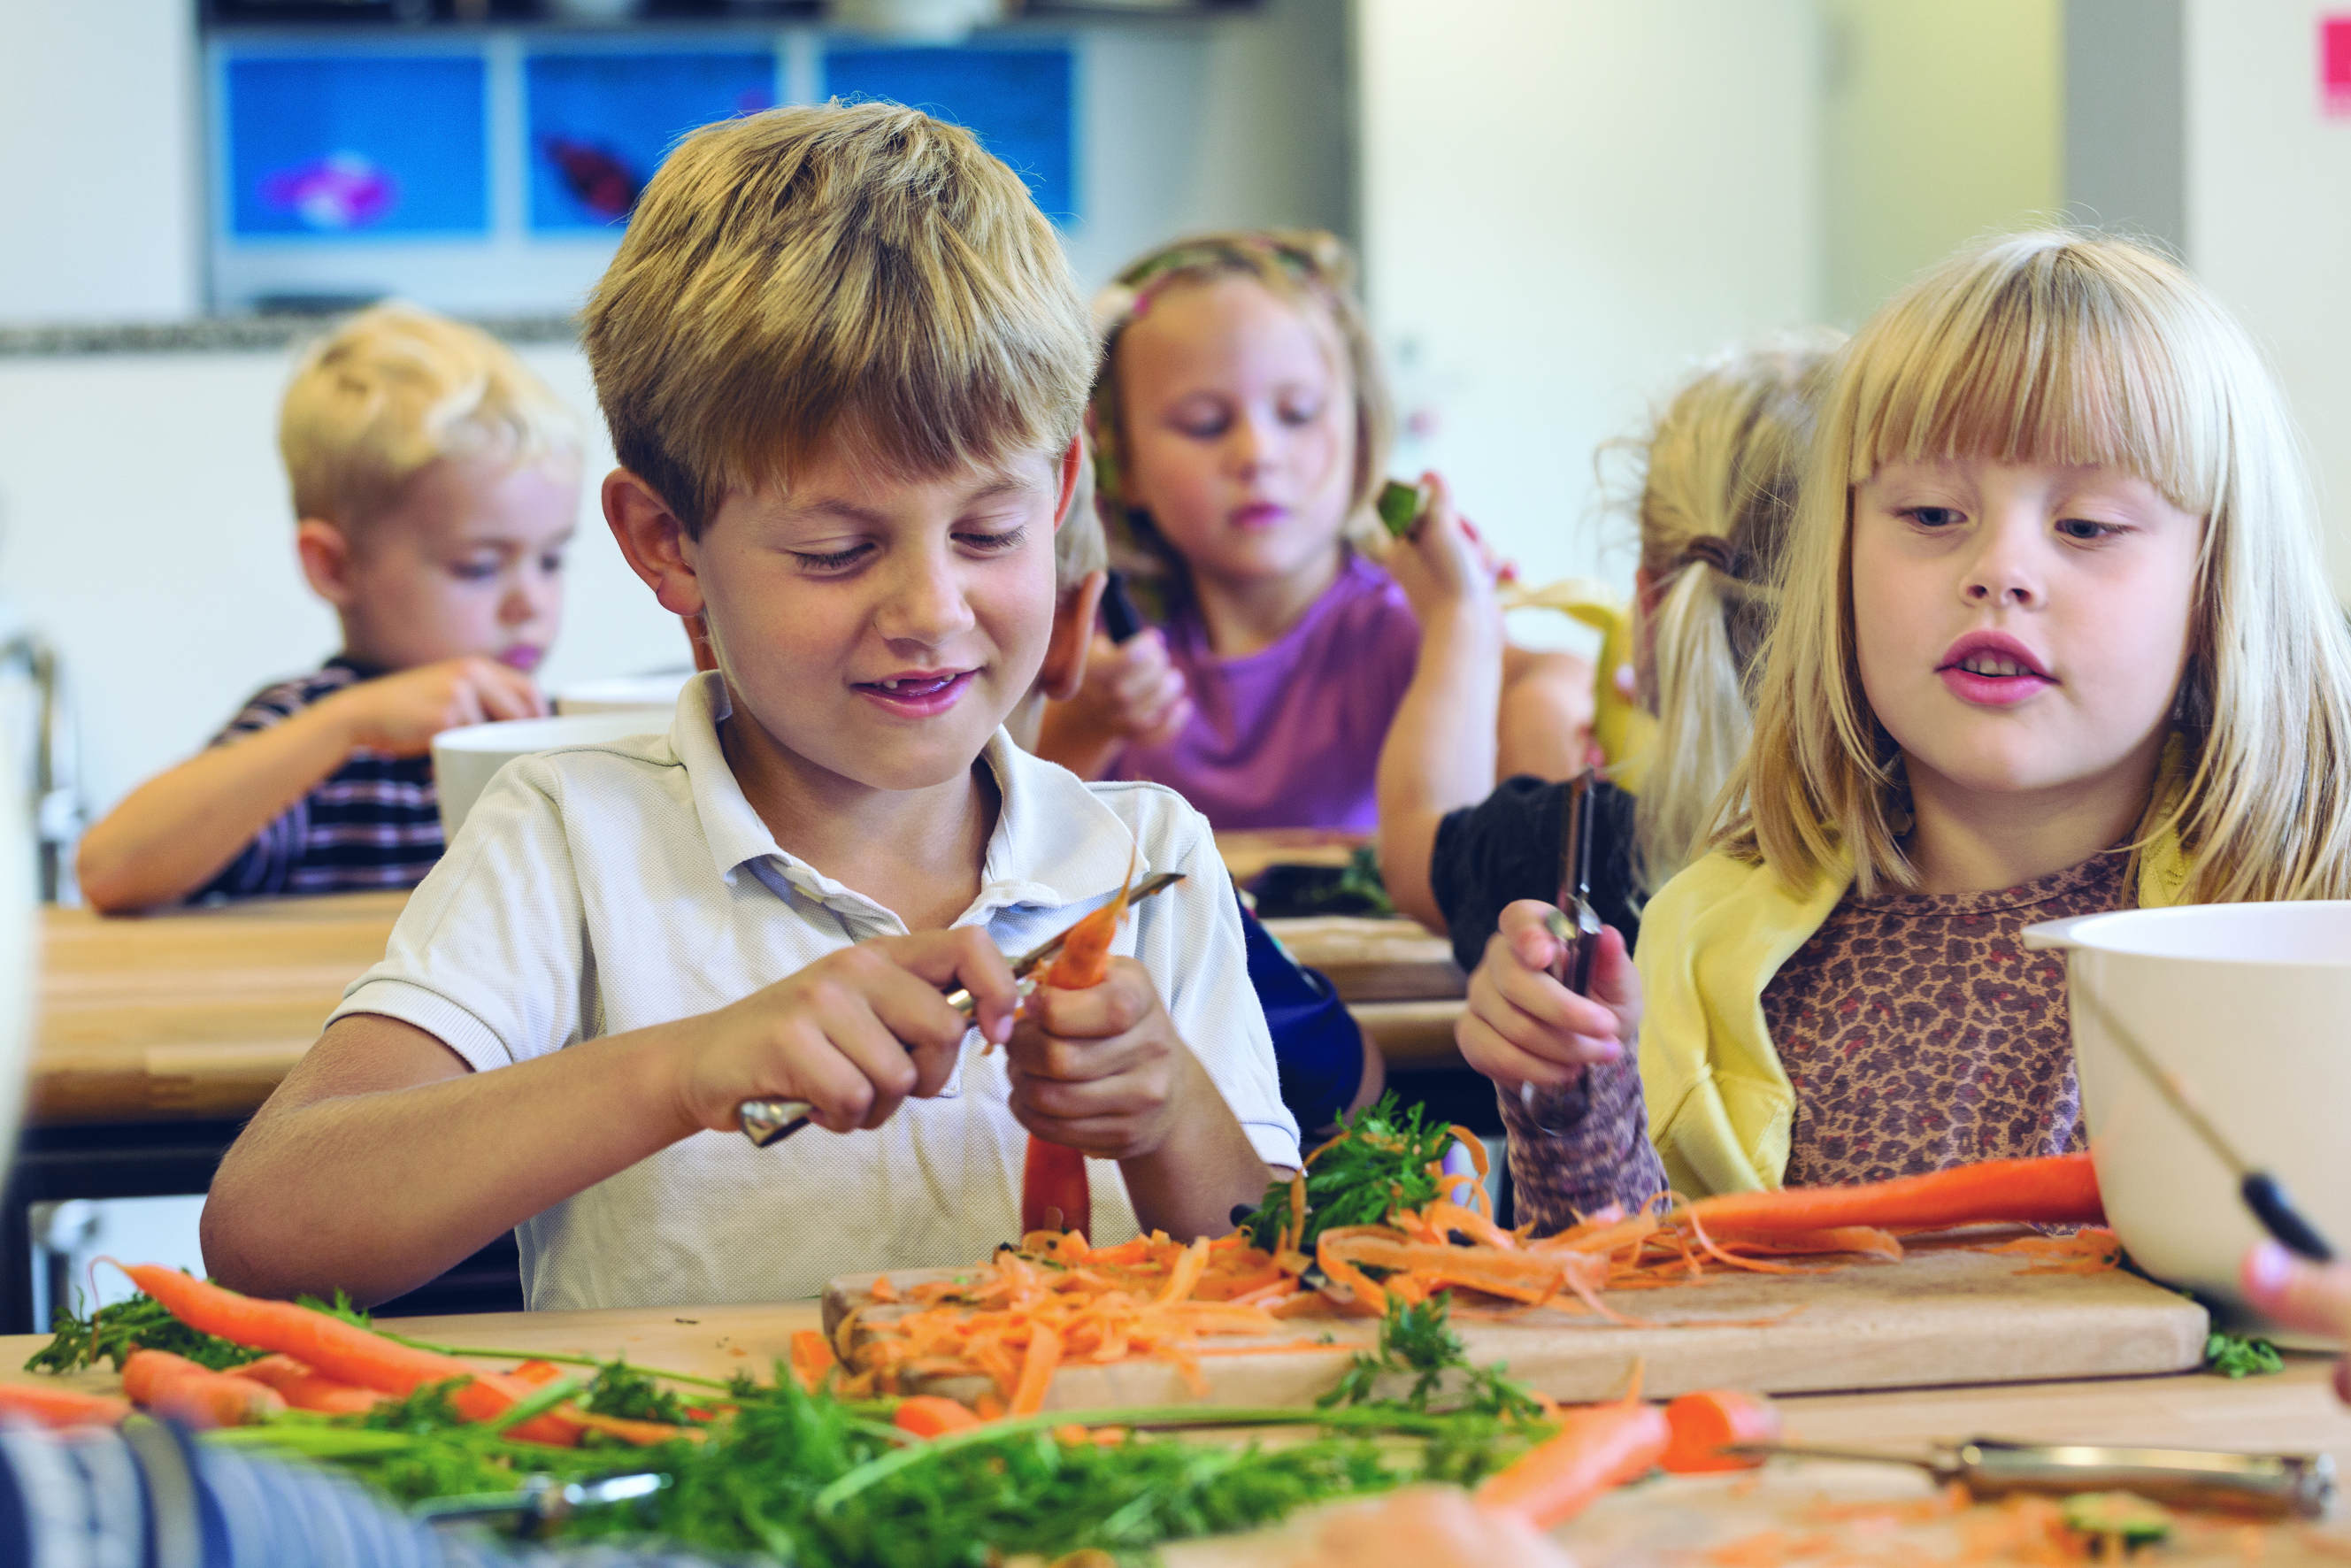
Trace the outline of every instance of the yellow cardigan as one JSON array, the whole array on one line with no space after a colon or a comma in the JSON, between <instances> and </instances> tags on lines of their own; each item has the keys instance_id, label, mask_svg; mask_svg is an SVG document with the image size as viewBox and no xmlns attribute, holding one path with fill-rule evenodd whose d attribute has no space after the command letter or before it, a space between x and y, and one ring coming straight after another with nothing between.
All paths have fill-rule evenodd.
<instances>
[{"instance_id":1,"label":"yellow cardigan","mask_svg":"<svg viewBox=\"0 0 2351 1568\"><path fill-rule=\"evenodd\" d=\"M1776 971L1818 930L1852 883L1850 866L1838 868L1803 894L1792 894L1770 869L1716 852L1689 865L1661 888L1645 909L1636 960L1646 1002L1638 1051L1650 1131L1671 1187L1688 1196L1778 1187L1788 1161L1795 1096L1765 1024L1761 998ZM2139 906L2154 907L2181 903L2189 868L2176 839L2166 833L2142 852L2138 881Z\"/></svg>"}]
</instances>

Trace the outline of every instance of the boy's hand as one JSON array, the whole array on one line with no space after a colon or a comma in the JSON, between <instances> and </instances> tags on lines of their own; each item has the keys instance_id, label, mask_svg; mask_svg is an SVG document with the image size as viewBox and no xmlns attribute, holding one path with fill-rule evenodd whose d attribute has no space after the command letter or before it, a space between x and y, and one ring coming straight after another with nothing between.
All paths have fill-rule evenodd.
<instances>
[{"instance_id":1,"label":"boy's hand","mask_svg":"<svg viewBox=\"0 0 2351 1568\"><path fill-rule=\"evenodd\" d=\"M1061 706L1067 717L1092 732L1129 744L1156 746L1173 739L1189 719L1193 710L1184 676L1172 664L1163 634L1157 628L1146 628L1121 645L1098 632L1092 639L1081 689Z\"/></svg>"},{"instance_id":2,"label":"boy's hand","mask_svg":"<svg viewBox=\"0 0 2351 1568\"><path fill-rule=\"evenodd\" d=\"M1405 595L1416 616L1425 626L1445 614L1469 615L1500 623L1496 587L1499 566L1457 515L1443 480L1432 471L1422 477L1429 497L1426 507L1411 534L1395 542L1382 562Z\"/></svg>"},{"instance_id":3,"label":"boy's hand","mask_svg":"<svg viewBox=\"0 0 2351 1568\"><path fill-rule=\"evenodd\" d=\"M1552 906L1531 899L1508 904L1468 986L1468 1010L1456 1025L1456 1040L1470 1065L1499 1083L1559 1087L1576 1082L1590 1065L1619 1060L1636 1040L1641 1009L1639 980L1621 936L1613 927L1603 929L1593 968L1592 997L1576 996L1548 972L1562 949L1543 925Z\"/></svg>"},{"instance_id":4,"label":"boy's hand","mask_svg":"<svg viewBox=\"0 0 2351 1568\"><path fill-rule=\"evenodd\" d=\"M708 1026L691 1036L677 1064L675 1095L681 1120L701 1128L730 1132L739 1125L738 1106L747 1099L787 1098L809 1101L814 1120L832 1132L878 1127L910 1096L934 1096L947 1082L968 1025L946 999L945 991L960 983L978 1000L977 1023L985 1037L1000 1042L1008 1035L1019 996L1008 962L980 926L964 926L870 940L828 955L791 976L695 1021Z\"/></svg>"},{"instance_id":5,"label":"boy's hand","mask_svg":"<svg viewBox=\"0 0 2351 1568\"><path fill-rule=\"evenodd\" d=\"M1011 1035L1008 1053L1014 1115L1037 1137L1102 1158L1126 1160L1156 1152L1202 1094L1218 1096L1214 1085L1175 1029L1145 967L1131 957L1114 957L1103 983L1080 991L1040 987L1032 993Z\"/></svg>"},{"instance_id":6,"label":"boy's hand","mask_svg":"<svg viewBox=\"0 0 2351 1568\"><path fill-rule=\"evenodd\" d=\"M434 737L445 729L486 722L541 716L549 711L529 676L488 657L467 656L421 666L369 681L339 692L319 706L335 705L349 727L352 747L405 758L427 753Z\"/></svg>"}]
</instances>

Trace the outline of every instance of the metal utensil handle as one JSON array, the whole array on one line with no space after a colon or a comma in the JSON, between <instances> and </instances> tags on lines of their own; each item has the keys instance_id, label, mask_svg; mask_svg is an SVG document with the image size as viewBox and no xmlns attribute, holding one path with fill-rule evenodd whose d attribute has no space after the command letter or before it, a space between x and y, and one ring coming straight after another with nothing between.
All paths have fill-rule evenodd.
<instances>
[{"instance_id":1,"label":"metal utensil handle","mask_svg":"<svg viewBox=\"0 0 2351 1568\"><path fill-rule=\"evenodd\" d=\"M738 1122L741 1131L756 1147L765 1148L779 1143L810 1124L814 1107L808 1102L795 1099L761 1099L744 1102L738 1108ZM961 987L946 996L946 1002L969 1023L975 1020L976 1001L968 990ZM1036 988L1033 976L1023 976L1017 985L1018 996L1023 1000Z\"/></svg>"},{"instance_id":2,"label":"metal utensil handle","mask_svg":"<svg viewBox=\"0 0 2351 1568\"><path fill-rule=\"evenodd\" d=\"M2162 1503L2231 1510L2270 1517L2319 1518L2325 1512L2335 1489L2332 1458L2325 1455L2258 1455L2081 1446L2012 1444L1978 1438L1956 1449L1957 1477L1973 1496L1989 1497L2022 1492L2058 1495L2103 1490L2126 1490Z\"/></svg>"},{"instance_id":3,"label":"metal utensil handle","mask_svg":"<svg viewBox=\"0 0 2351 1568\"><path fill-rule=\"evenodd\" d=\"M743 1102L738 1108L738 1126L755 1146L764 1148L784 1140L809 1124L813 1107L804 1101L787 1099L762 1099ZM1025 1000L1038 984L1034 971L1059 953L1071 934L1082 921L1073 924L1011 963L1016 981L1017 1000ZM1152 874L1127 891L1130 907L1186 880L1186 873L1172 872ZM970 1024L976 1021L976 1000L967 988L959 988L946 994L945 1000Z\"/></svg>"}]
</instances>

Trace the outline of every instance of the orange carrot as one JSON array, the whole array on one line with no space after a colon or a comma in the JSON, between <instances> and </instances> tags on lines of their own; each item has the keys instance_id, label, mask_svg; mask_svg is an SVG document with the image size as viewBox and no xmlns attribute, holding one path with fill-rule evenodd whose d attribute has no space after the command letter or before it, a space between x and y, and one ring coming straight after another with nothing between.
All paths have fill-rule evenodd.
<instances>
[{"instance_id":1,"label":"orange carrot","mask_svg":"<svg viewBox=\"0 0 2351 1568\"><path fill-rule=\"evenodd\" d=\"M365 1414L386 1397L379 1392L326 1377L286 1356L274 1354L235 1369L235 1375L273 1387L291 1408L332 1415Z\"/></svg>"},{"instance_id":2,"label":"orange carrot","mask_svg":"<svg viewBox=\"0 0 2351 1568\"><path fill-rule=\"evenodd\" d=\"M1937 1228L1995 1222L2095 1224L2103 1221L2103 1209L2088 1154L2078 1153L2055 1156L1988 1161L1880 1183L1728 1194L1698 1200L1688 1207L1690 1215L1710 1229L1730 1229L1749 1237L1855 1227Z\"/></svg>"},{"instance_id":3,"label":"orange carrot","mask_svg":"<svg viewBox=\"0 0 2351 1568\"><path fill-rule=\"evenodd\" d=\"M1481 1506L1518 1517L1537 1531L1547 1531L1574 1516L1604 1493L1652 1469L1669 1446L1670 1431L1664 1410L1635 1399L1563 1411L1557 1432L1482 1484L1476 1496Z\"/></svg>"},{"instance_id":4,"label":"orange carrot","mask_svg":"<svg viewBox=\"0 0 2351 1568\"><path fill-rule=\"evenodd\" d=\"M615 1437L639 1447L648 1447L683 1437L695 1441L705 1440L707 1434L696 1427L674 1426L658 1422L595 1414L567 1405L559 1407L567 1417L586 1429Z\"/></svg>"},{"instance_id":5,"label":"orange carrot","mask_svg":"<svg viewBox=\"0 0 2351 1568\"><path fill-rule=\"evenodd\" d=\"M1763 1458L1727 1455L1720 1451L1729 1445L1776 1442L1782 1433L1779 1410L1763 1396L1735 1390L1713 1390L1686 1394L1671 1401L1665 1409L1672 1441L1659 1462L1668 1472L1689 1473L1759 1468Z\"/></svg>"},{"instance_id":6,"label":"orange carrot","mask_svg":"<svg viewBox=\"0 0 2351 1568\"><path fill-rule=\"evenodd\" d=\"M331 1315L287 1302L252 1299L162 1266L115 1264L181 1322L246 1346L283 1354L330 1378L402 1397L427 1385L464 1378L452 1394L453 1406L468 1420L491 1421L529 1394L530 1386L503 1375L483 1371L460 1359L404 1345ZM509 1434L521 1439L576 1446L580 1425L550 1412L518 1425Z\"/></svg>"},{"instance_id":7,"label":"orange carrot","mask_svg":"<svg viewBox=\"0 0 2351 1568\"><path fill-rule=\"evenodd\" d=\"M1054 1230L1091 1233L1090 1193L1082 1153L1032 1137L1027 1146L1022 1180L1021 1230ZM1085 989L1100 985L1107 977L1111 947L1128 906L1128 888L1124 882L1113 901L1079 921L1065 936L1061 951L1047 968L1041 983L1059 989ZM1132 881L1133 852L1126 877Z\"/></svg>"},{"instance_id":8,"label":"orange carrot","mask_svg":"<svg viewBox=\"0 0 2351 1568\"><path fill-rule=\"evenodd\" d=\"M17 1383L0 1383L0 1416L20 1416L51 1428L118 1425L130 1411L131 1406L123 1399L69 1389Z\"/></svg>"},{"instance_id":9,"label":"orange carrot","mask_svg":"<svg viewBox=\"0 0 2351 1568\"><path fill-rule=\"evenodd\" d=\"M520 1363L505 1375L529 1387L541 1387L560 1380L568 1375L562 1366L544 1360L534 1359Z\"/></svg>"},{"instance_id":10,"label":"orange carrot","mask_svg":"<svg viewBox=\"0 0 2351 1568\"><path fill-rule=\"evenodd\" d=\"M287 1410L287 1403L272 1387L246 1378L209 1369L171 1353L141 1348L130 1354L123 1367L123 1388L134 1405L203 1427L251 1424Z\"/></svg>"},{"instance_id":11,"label":"orange carrot","mask_svg":"<svg viewBox=\"0 0 2351 1568\"><path fill-rule=\"evenodd\" d=\"M824 1333L814 1330L799 1330L790 1334L789 1357L792 1370L803 1387L813 1390L821 1383L826 1374L838 1364Z\"/></svg>"},{"instance_id":12,"label":"orange carrot","mask_svg":"<svg viewBox=\"0 0 2351 1568\"><path fill-rule=\"evenodd\" d=\"M1013 1416L1034 1415L1041 1412L1048 1389L1061 1355L1062 1342L1059 1333L1040 1322L1031 1325L1030 1335L1008 1408Z\"/></svg>"},{"instance_id":13,"label":"orange carrot","mask_svg":"<svg viewBox=\"0 0 2351 1568\"><path fill-rule=\"evenodd\" d=\"M956 1400L933 1396L915 1396L902 1400L893 1414L893 1422L898 1428L918 1437L930 1438L982 1425L981 1416Z\"/></svg>"}]
</instances>

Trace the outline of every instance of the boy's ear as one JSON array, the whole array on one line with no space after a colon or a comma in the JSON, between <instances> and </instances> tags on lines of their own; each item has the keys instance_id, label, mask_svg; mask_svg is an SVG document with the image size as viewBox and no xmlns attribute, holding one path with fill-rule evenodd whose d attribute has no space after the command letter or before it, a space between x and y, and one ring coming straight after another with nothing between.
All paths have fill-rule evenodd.
<instances>
[{"instance_id":1,"label":"boy's ear","mask_svg":"<svg viewBox=\"0 0 2351 1568\"><path fill-rule=\"evenodd\" d=\"M1061 455L1059 465L1060 494L1055 517L1056 530L1066 521L1077 489L1081 467L1085 459L1083 436L1073 437L1068 448Z\"/></svg>"},{"instance_id":2,"label":"boy's ear","mask_svg":"<svg viewBox=\"0 0 2351 1568\"><path fill-rule=\"evenodd\" d=\"M1098 569L1058 599L1046 654L1035 687L1051 700L1065 701L1075 695L1081 685L1098 611L1107 582L1107 571Z\"/></svg>"},{"instance_id":3,"label":"boy's ear","mask_svg":"<svg viewBox=\"0 0 2351 1568\"><path fill-rule=\"evenodd\" d=\"M652 588L663 607L674 614L689 617L699 615L705 604L684 526L666 501L646 482L627 468L615 468L603 481L601 493L602 510L622 552L635 573Z\"/></svg>"},{"instance_id":4,"label":"boy's ear","mask_svg":"<svg viewBox=\"0 0 2351 1568\"><path fill-rule=\"evenodd\" d=\"M348 536L335 524L319 518L304 518L298 521L296 536L298 557L303 574L313 591L339 611L348 608L355 597L352 577L352 549Z\"/></svg>"}]
</instances>

